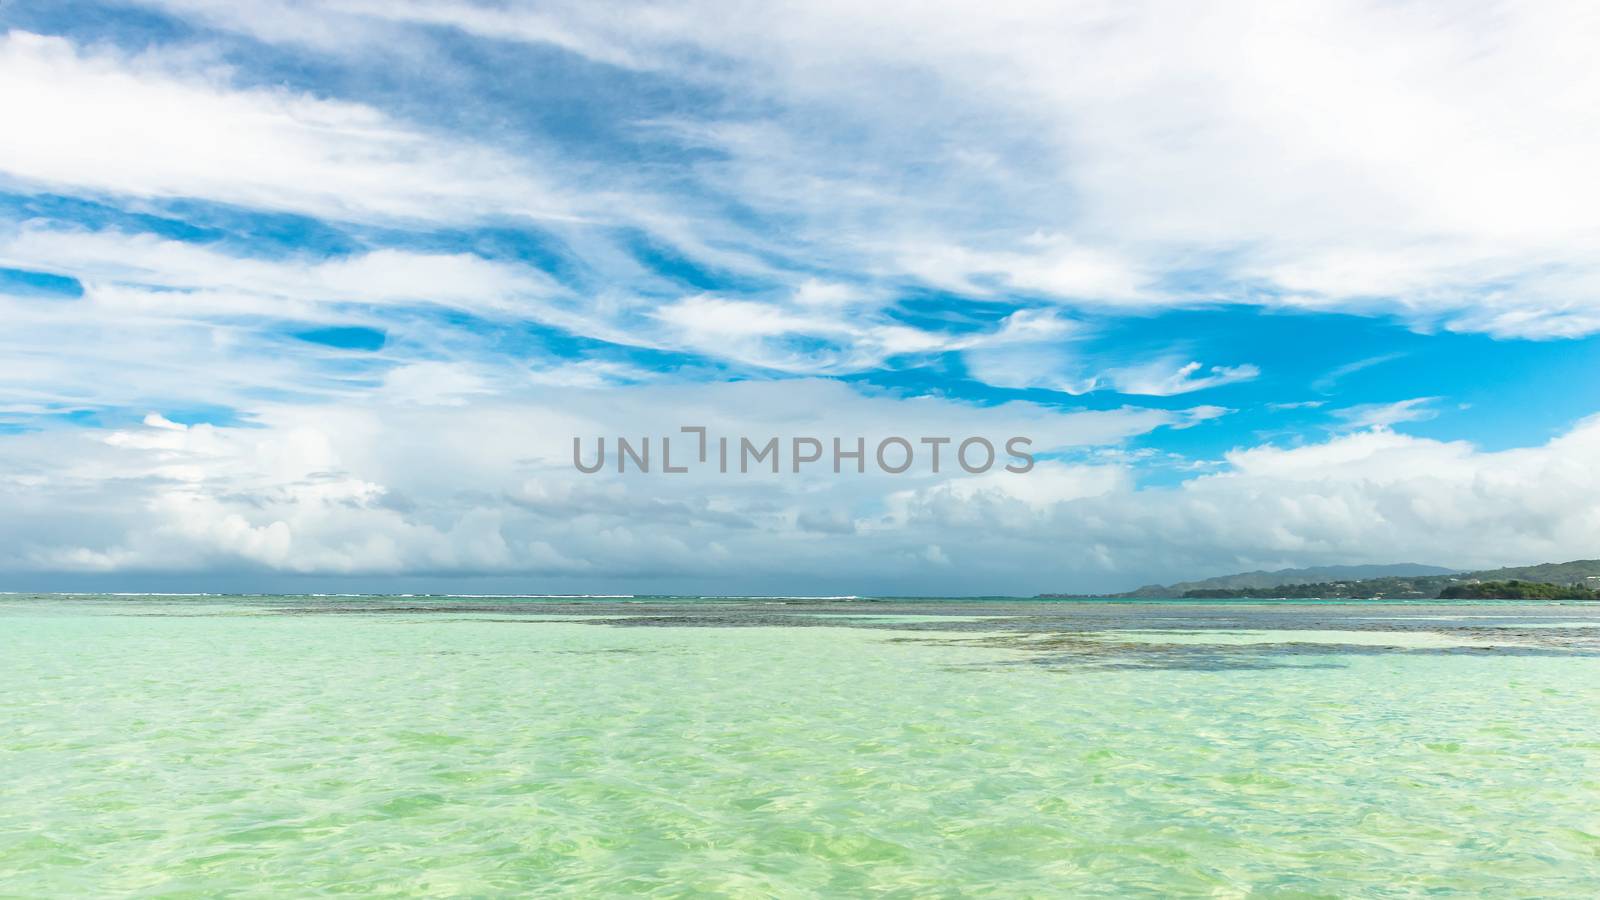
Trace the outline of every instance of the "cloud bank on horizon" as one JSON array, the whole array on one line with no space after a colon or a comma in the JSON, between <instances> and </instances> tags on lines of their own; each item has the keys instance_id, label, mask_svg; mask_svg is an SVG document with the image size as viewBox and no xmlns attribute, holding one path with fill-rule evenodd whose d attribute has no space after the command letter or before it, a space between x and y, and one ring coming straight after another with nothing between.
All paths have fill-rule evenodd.
<instances>
[{"instance_id":1,"label":"cloud bank on horizon","mask_svg":"<svg viewBox=\"0 0 1600 900\"><path fill-rule=\"evenodd\" d=\"M1407 561L1471 567L1593 556L1600 550L1600 195L1600 72L1591 63L1600 17L1593 3L1315 3L803 4L128 0L0 5L0 504L0 571L22 588L116 587L524 590L558 592L966 593L1112 589L1253 567ZM1029 475L578 476L569 462L573 435L662 434L692 423L752 434L1029 434L1040 460Z\"/></svg>"}]
</instances>

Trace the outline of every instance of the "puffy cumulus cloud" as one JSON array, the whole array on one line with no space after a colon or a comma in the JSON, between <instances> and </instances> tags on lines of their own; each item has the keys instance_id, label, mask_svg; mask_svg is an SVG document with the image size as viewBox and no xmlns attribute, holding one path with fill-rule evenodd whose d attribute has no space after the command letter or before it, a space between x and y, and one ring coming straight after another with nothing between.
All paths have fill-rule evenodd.
<instances>
[{"instance_id":1,"label":"puffy cumulus cloud","mask_svg":"<svg viewBox=\"0 0 1600 900\"><path fill-rule=\"evenodd\" d=\"M895 495L893 525L898 533L943 534L941 542L959 565L983 566L988 559L1005 559L1018 566L1045 566L1049 576L1019 581L1030 589L1045 583L1065 591L1171 580L1249 569L1355 562L1427 561L1468 568L1590 557L1600 541L1600 474L1588 462L1600 448L1600 418L1595 416L1543 446L1485 453L1465 443L1431 441L1377 428L1294 448L1259 447L1230 453L1222 470L1192 478L1173 488L1137 488L1122 466L1065 467L1034 493L1027 478L1015 482L955 481Z\"/></svg>"},{"instance_id":2,"label":"puffy cumulus cloud","mask_svg":"<svg viewBox=\"0 0 1600 900\"><path fill-rule=\"evenodd\" d=\"M4 567L13 571L276 571L313 574L518 573L551 578L735 577L759 557L775 566L769 574L798 573L833 552L821 542L862 529L883 532L863 518L893 516L881 498L908 485L940 483L924 459L907 475L886 475L870 459L875 443L890 433L919 438L986 436L1004 464L1007 438L1027 435L1035 452L1108 445L1195 417L1161 410L1059 411L1024 403L982 407L936 399L864 395L834 381L758 382L703 386L646 386L500 398L460 406L418 401L405 379L356 405L273 406L262 411L252 428L185 425L153 412L137 425L108 431L51 430L11 436L3 443L0 487L9 509ZM662 437L671 436L678 461L693 461L697 443L682 425L705 426L712 437L780 438L782 473L716 474L714 462L687 475L661 474ZM655 473L581 475L572 467L572 438L616 440L619 435L655 441ZM834 475L825 461L792 475L790 439L799 435L867 441L867 473ZM954 445L944 448L943 473L957 470Z\"/></svg>"},{"instance_id":3,"label":"puffy cumulus cloud","mask_svg":"<svg viewBox=\"0 0 1600 900\"><path fill-rule=\"evenodd\" d=\"M272 408L254 428L183 425L154 414L141 424L107 432L54 430L11 436L0 446L0 498L12 512L0 526L4 569L40 573L295 573L371 590L411 576L497 576L529 591L1006 592L1113 589L1246 567L1416 560L1466 567L1589 556L1600 537L1600 479L1591 463L1600 446L1600 417L1542 446L1494 452L1372 428L1289 449L1265 446L1235 451L1216 469L1169 487L1143 487L1130 438L1193 418L1157 410L1057 411L1021 403L995 407L860 394L831 381L586 390L453 407L392 401ZM884 474L869 459L874 441L885 435L1030 436L1039 458L1032 472L966 475L949 462L937 476L924 463L901 475ZM681 425L705 425L712 435L780 436L781 472L716 473L715 459L684 474L660 473L660 437L672 437L674 461L695 462L696 438L677 431ZM582 475L571 467L572 437L614 437L653 438L656 472ZM827 461L790 473L789 436L859 436L868 439L867 473L833 473Z\"/></svg>"},{"instance_id":4,"label":"puffy cumulus cloud","mask_svg":"<svg viewBox=\"0 0 1600 900\"><path fill-rule=\"evenodd\" d=\"M1600 418L1591 417L1544 446L1486 453L1461 442L1436 442L1377 429L1294 450L1263 448L1230 454L1231 471L1204 477L1184 486L1182 505L1198 511L1216 507L1222 498L1245 496L1259 501L1256 517L1240 516L1233 526L1253 536L1236 544L1331 560L1349 547L1360 547L1362 558L1441 558L1459 566L1507 564L1517 560L1568 559L1591 554L1600 535L1600 474L1582 461L1600 449Z\"/></svg>"},{"instance_id":5,"label":"puffy cumulus cloud","mask_svg":"<svg viewBox=\"0 0 1600 900\"><path fill-rule=\"evenodd\" d=\"M560 568L565 562L537 539L511 544L499 532L500 510L465 505L435 524L388 485L352 473L364 461L349 448L373 439L377 428L370 418L346 414L337 430L330 421L271 420L264 428L219 428L208 425L178 426L155 415L141 427L96 434L51 432L22 436L8 442L3 493L29 527L7 536L17 542L6 568L81 571L279 571L329 574L405 570L492 571L514 564Z\"/></svg>"}]
</instances>

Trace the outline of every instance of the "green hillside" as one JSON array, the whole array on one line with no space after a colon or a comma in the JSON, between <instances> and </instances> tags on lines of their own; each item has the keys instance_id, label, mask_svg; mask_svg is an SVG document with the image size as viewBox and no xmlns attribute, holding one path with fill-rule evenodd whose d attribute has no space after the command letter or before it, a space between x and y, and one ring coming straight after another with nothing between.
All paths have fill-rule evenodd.
<instances>
[{"instance_id":1,"label":"green hillside","mask_svg":"<svg viewBox=\"0 0 1600 900\"><path fill-rule=\"evenodd\" d=\"M1451 575L1456 571L1446 568L1410 563L1402 564L1329 566L1269 571L1255 571L1167 585L1148 585L1118 596L1135 597L1179 597L1191 591L1230 591L1266 589L1289 585L1324 584L1345 581Z\"/></svg>"},{"instance_id":2,"label":"green hillside","mask_svg":"<svg viewBox=\"0 0 1600 900\"><path fill-rule=\"evenodd\" d=\"M1593 599L1600 588L1600 558L1468 572L1460 572L1420 565L1326 567L1274 572L1253 572L1164 586L1149 585L1116 597L1168 598L1414 599L1503 596L1507 598Z\"/></svg>"},{"instance_id":3,"label":"green hillside","mask_svg":"<svg viewBox=\"0 0 1600 900\"><path fill-rule=\"evenodd\" d=\"M1552 563L1474 572L1471 576L1486 581L1509 581L1513 580L1552 583L1563 585L1583 582L1590 578L1600 578L1600 558L1559 563Z\"/></svg>"},{"instance_id":4,"label":"green hillside","mask_svg":"<svg viewBox=\"0 0 1600 900\"><path fill-rule=\"evenodd\" d=\"M1600 599L1600 592L1578 584L1560 585L1542 582L1511 581L1489 581L1467 584L1459 584L1448 587L1441 593L1441 599L1545 599L1549 600L1566 599L1591 600Z\"/></svg>"}]
</instances>

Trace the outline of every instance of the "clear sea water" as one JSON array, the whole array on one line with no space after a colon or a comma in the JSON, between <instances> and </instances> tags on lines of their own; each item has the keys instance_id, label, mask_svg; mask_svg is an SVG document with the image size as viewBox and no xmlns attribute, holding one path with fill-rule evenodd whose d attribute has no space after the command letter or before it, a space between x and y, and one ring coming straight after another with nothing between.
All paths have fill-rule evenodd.
<instances>
[{"instance_id":1,"label":"clear sea water","mask_svg":"<svg viewBox=\"0 0 1600 900\"><path fill-rule=\"evenodd\" d=\"M930 601L523 600L507 598L54 597L0 596L0 895L21 897L418 895L883 896L1594 896L1600 893L1600 605Z\"/></svg>"}]
</instances>

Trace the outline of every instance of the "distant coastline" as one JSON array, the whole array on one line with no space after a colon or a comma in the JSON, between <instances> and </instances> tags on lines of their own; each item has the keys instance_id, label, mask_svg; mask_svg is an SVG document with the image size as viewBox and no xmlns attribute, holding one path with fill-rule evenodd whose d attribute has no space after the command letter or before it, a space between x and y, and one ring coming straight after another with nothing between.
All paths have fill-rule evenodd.
<instances>
[{"instance_id":1,"label":"distant coastline","mask_svg":"<svg viewBox=\"0 0 1600 900\"><path fill-rule=\"evenodd\" d=\"M1566 562L1466 572L1413 564L1388 566L1330 567L1244 573L1170 585L1149 585L1122 594L1098 595L1111 598L1234 599L1501 599L1600 600L1600 560L1577 560ZM1329 573L1363 574L1377 570L1388 570L1377 577L1311 578ZM1092 595L1051 593L1037 595L1042 599L1081 599Z\"/></svg>"}]
</instances>

